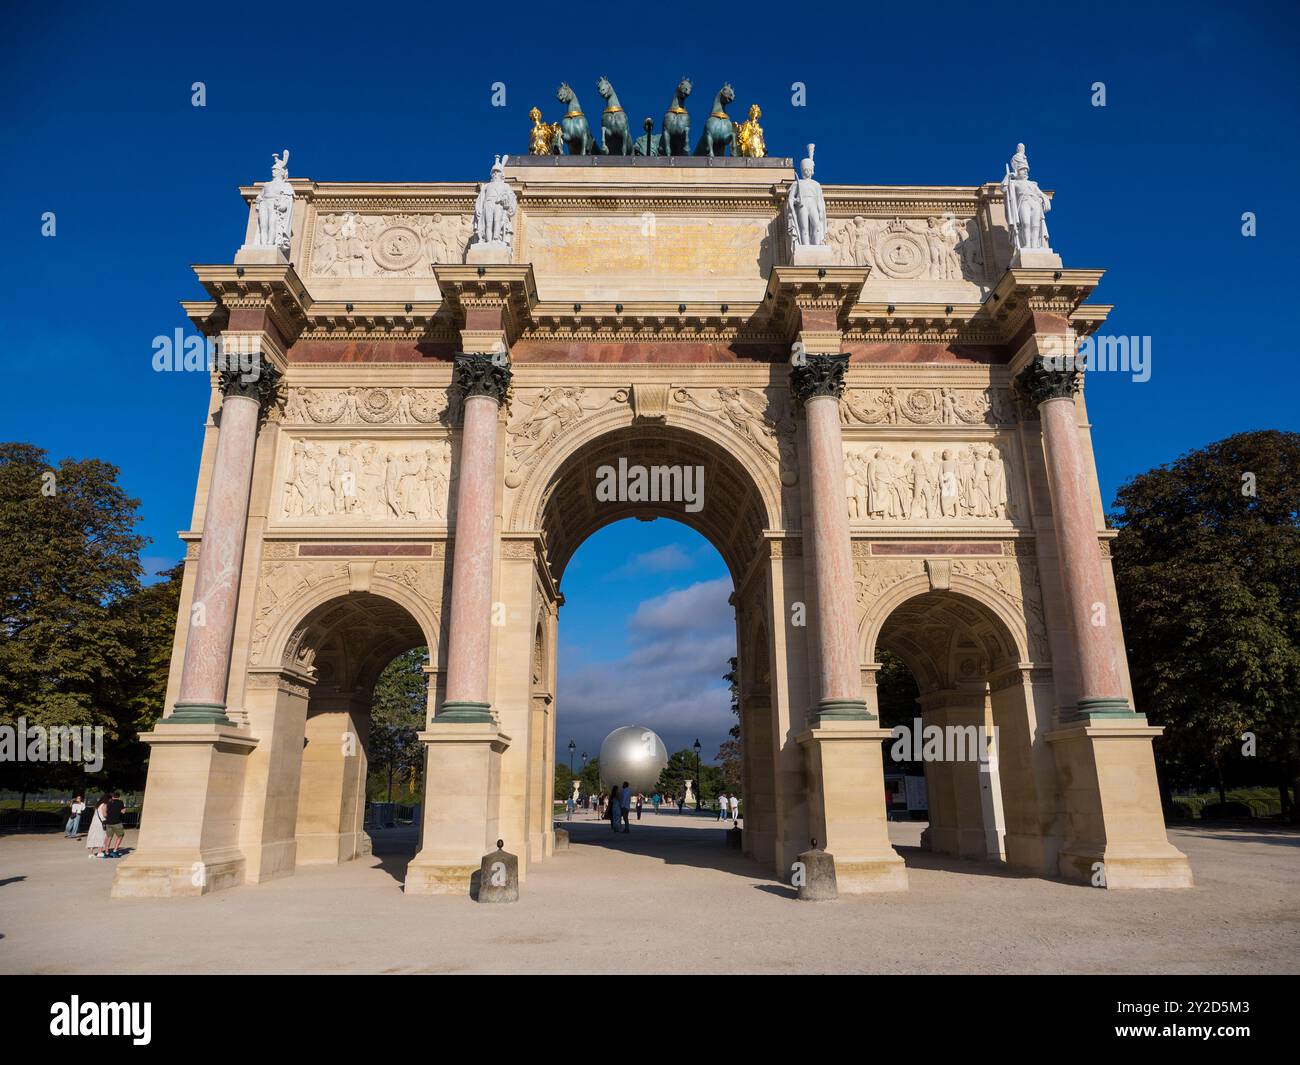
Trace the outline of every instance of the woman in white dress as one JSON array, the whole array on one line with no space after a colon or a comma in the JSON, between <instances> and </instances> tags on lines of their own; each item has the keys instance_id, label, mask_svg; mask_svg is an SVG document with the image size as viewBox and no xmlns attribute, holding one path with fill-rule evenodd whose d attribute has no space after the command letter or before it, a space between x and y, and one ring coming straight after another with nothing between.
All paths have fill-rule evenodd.
<instances>
[{"instance_id":1,"label":"woman in white dress","mask_svg":"<svg viewBox=\"0 0 1300 1065\"><path fill-rule=\"evenodd\" d=\"M105 827L107 812L108 796L101 796L93 812L87 836L86 845L90 852L87 858L106 858L107 854L102 849L106 840L106 832Z\"/></svg>"}]
</instances>

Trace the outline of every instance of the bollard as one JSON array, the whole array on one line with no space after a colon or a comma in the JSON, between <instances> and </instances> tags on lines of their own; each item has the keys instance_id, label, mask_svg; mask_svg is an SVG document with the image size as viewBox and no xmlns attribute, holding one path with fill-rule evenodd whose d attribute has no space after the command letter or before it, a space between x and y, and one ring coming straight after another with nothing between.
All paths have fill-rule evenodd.
<instances>
[{"instance_id":1,"label":"bollard","mask_svg":"<svg viewBox=\"0 0 1300 1065\"><path fill-rule=\"evenodd\" d=\"M554 851L566 850L570 848L570 835L568 831L563 829L556 829L554 832Z\"/></svg>"},{"instance_id":2,"label":"bollard","mask_svg":"<svg viewBox=\"0 0 1300 1065\"><path fill-rule=\"evenodd\" d=\"M797 888L797 898L802 901L829 901L837 899L838 893L833 855L817 847L817 841L813 838L810 850L800 853L792 868L792 885Z\"/></svg>"},{"instance_id":3,"label":"bollard","mask_svg":"<svg viewBox=\"0 0 1300 1065\"><path fill-rule=\"evenodd\" d=\"M503 840L497 840L497 850L484 856L481 865L476 900L481 903L506 903L519 901L518 859L516 855L503 851Z\"/></svg>"}]
</instances>

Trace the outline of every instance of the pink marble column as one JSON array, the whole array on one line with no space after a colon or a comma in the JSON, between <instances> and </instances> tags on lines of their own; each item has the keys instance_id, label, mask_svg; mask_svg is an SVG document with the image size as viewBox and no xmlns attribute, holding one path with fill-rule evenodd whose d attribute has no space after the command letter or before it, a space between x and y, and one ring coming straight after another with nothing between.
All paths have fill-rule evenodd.
<instances>
[{"instance_id":1,"label":"pink marble column","mask_svg":"<svg viewBox=\"0 0 1300 1065\"><path fill-rule=\"evenodd\" d=\"M815 712L818 719L871 720L862 696L856 641L856 616L850 531L843 490L844 470L839 402L848 356L807 355L805 364L793 368L792 385L805 410L807 434L809 491L811 512L805 525L805 550L811 550L817 598L815 629L820 661L820 701Z\"/></svg>"},{"instance_id":2,"label":"pink marble column","mask_svg":"<svg viewBox=\"0 0 1300 1065\"><path fill-rule=\"evenodd\" d=\"M221 410L217 446L208 492L194 591L186 639L179 695L172 714L163 720L169 724L231 724L224 711L248 513L253 464L263 392L255 381L243 382L236 371L222 376L225 394ZM261 366L261 374L279 376L272 367Z\"/></svg>"},{"instance_id":3,"label":"pink marble column","mask_svg":"<svg viewBox=\"0 0 1300 1065\"><path fill-rule=\"evenodd\" d=\"M1107 580L1101 556L1091 494L1091 473L1082 445L1074 396L1081 375L1078 370L1049 369L1036 360L1018 379L1025 392L1038 402L1055 529L1066 600L1078 657L1080 695L1078 709L1080 716L1134 716L1124 693L1120 643L1115 634Z\"/></svg>"},{"instance_id":4,"label":"pink marble column","mask_svg":"<svg viewBox=\"0 0 1300 1065\"><path fill-rule=\"evenodd\" d=\"M464 401L455 524L445 700L434 722L492 721L488 695L497 467L496 452L499 407L509 383L509 366L486 355L464 355L457 359L457 380Z\"/></svg>"}]
</instances>

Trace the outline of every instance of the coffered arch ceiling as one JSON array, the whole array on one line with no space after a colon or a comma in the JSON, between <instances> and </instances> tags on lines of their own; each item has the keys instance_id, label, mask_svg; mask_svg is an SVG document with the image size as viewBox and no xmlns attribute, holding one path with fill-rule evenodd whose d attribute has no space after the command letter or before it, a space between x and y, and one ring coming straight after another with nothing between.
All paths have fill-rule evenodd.
<instances>
[{"instance_id":1,"label":"coffered arch ceiling","mask_svg":"<svg viewBox=\"0 0 1300 1065\"><path fill-rule=\"evenodd\" d=\"M935 591L910 598L895 608L881 627L877 645L894 653L909 667L922 693L955 686L983 682L990 672L1014 665L1017 659L1016 642L1001 620L976 600L951 591Z\"/></svg>"},{"instance_id":2,"label":"coffered arch ceiling","mask_svg":"<svg viewBox=\"0 0 1300 1065\"><path fill-rule=\"evenodd\" d=\"M557 582L578 547L599 528L630 516L646 521L661 517L676 519L703 534L724 557L735 583L745 574L763 546L766 511L759 489L741 463L720 444L685 429L664 425L634 425L614 430L592 440L567 457L546 486L542 511L542 531L550 563ZM603 467L618 472L621 459L629 470L635 467L671 467L703 470L700 510L688 511L684 500L599 500L596 491Z\"/></svg>"}]
</instances>

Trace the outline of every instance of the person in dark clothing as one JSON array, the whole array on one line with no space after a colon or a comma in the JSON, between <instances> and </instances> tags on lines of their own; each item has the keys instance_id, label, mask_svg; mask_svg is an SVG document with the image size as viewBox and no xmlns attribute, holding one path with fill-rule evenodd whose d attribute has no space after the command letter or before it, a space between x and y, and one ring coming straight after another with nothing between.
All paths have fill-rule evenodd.
<instances>
[{"instance_id":1,"label":"person in dark clothing","mask_svg":"<svg viewBox=\"0 0 1300 1065\"><path fill-rule=\"evenodd\" d=\"M118 792L113 792L107 804L107 810L105 820L105 850L112 857L120 857L120 848L124 840L124 830L123 814L125 807Z\"/></svg>"},{"instance_id":2,"label":"person in dark clothing","mask_svg":"<svg viewBox=\"0 0 1300 1065\"><path fill-rule=\"evenodd\" d=\"M635 805L638 821L642 820L642 816L644 801L644 794L638 793L635 801Z\"/></svg>"},{"instance_id":3,"label":"person in dark clothing","mask_svg":"<svg viewBox=\"0 0 1300 1065\"><path fill-rule=\"evenodd\" d=\"M630 833L630 818L631 806L630 785L628 781L623 781L621 789L621 808L623 824L623 832Z\"/></svg>"},{"instance_id":4,"label":"person in dark clothing","mask_svg":"<svg viewBox=\"0 0 1300 1065\"><path fill-rule=\"evenodd\" d=\"M622 818L621 809L621 792L617 785L611 788L608 801L608 815L611 822L611 830L615 832L619 831L619 824Z\"/></svg>"}]
</instances>

